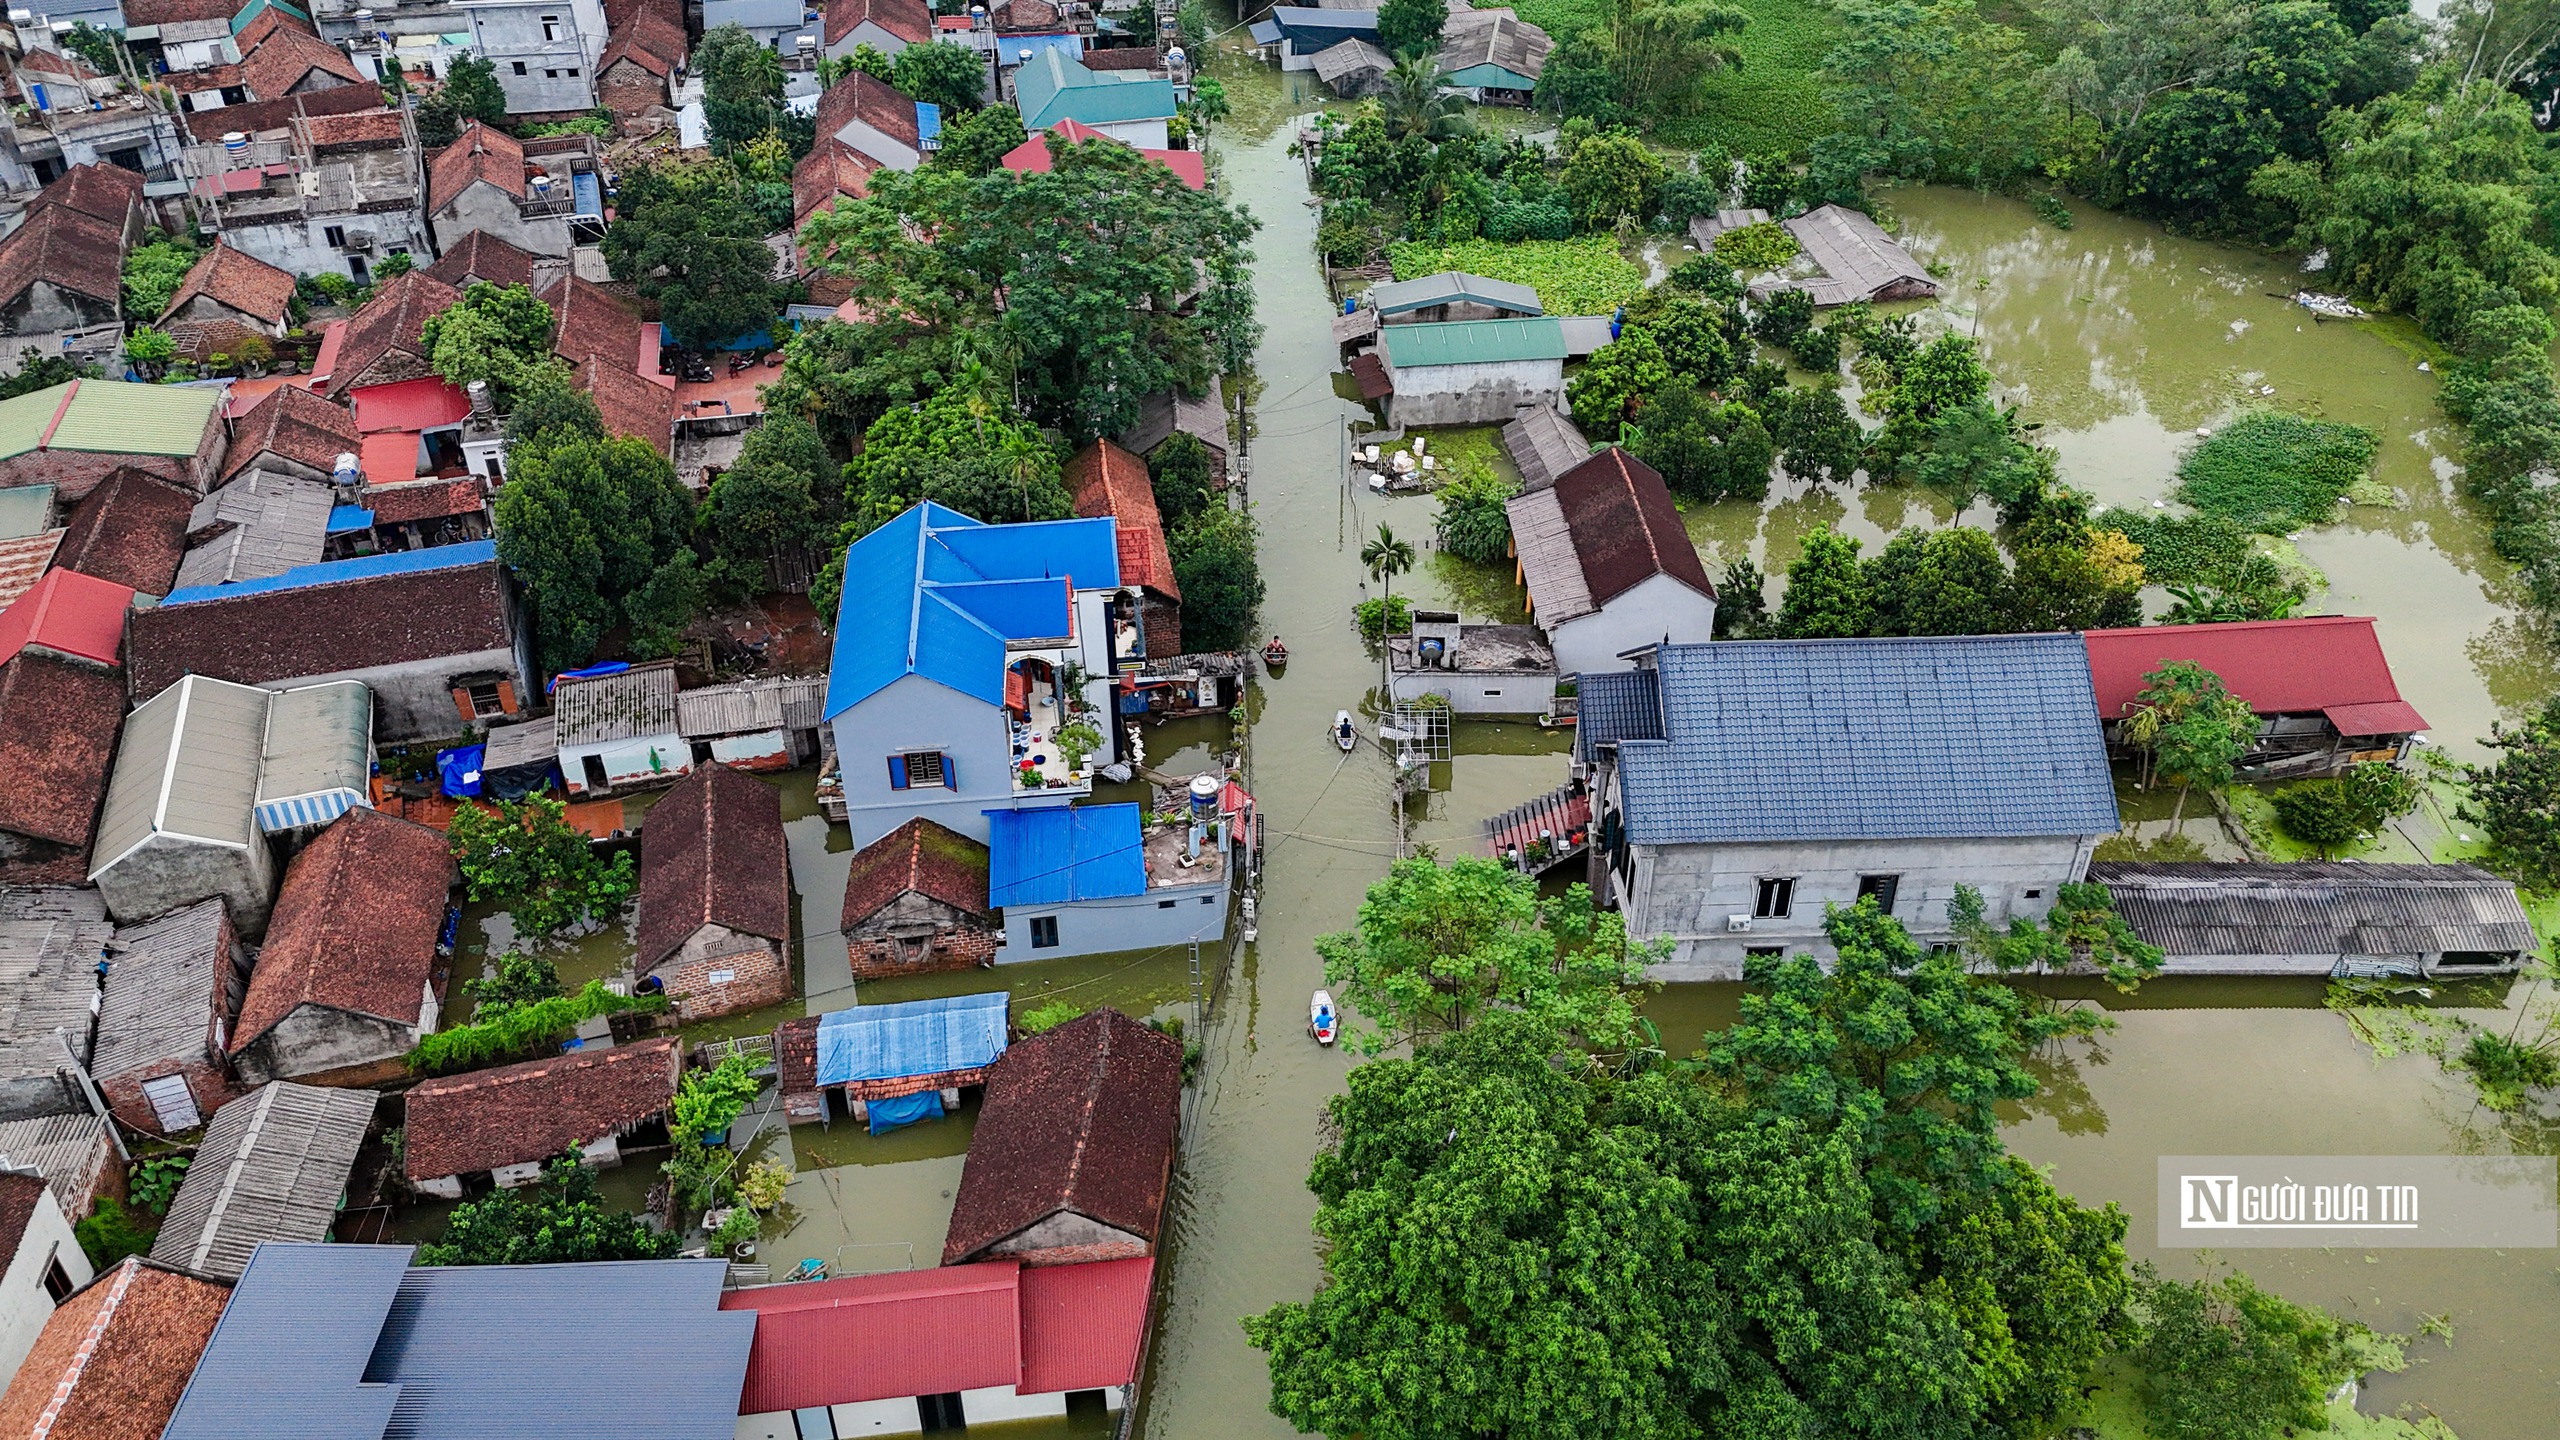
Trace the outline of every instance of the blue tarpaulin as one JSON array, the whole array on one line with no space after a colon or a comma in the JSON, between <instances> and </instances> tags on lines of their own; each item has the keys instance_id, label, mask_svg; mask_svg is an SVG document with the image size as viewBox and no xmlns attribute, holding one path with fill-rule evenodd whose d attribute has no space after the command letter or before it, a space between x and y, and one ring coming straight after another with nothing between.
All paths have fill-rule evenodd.
<instances>
[{"instance_id":1,"label":"blue tarpaulin","mask_svg":"<svg viewBox=\"0 0 2560 1440\"><path fill-rule=\"evenodd\" d=\"M905 1096L869 1101L866 1106L870 1133L878 1134L924 1120L942 1118L944 1112L939 1091L929 1089Z\"/></svg>"},{"instance_id":2,"label":"blue tarpaulin","mask_svg":"<svg viewBox=\"0 0 2560 1440\"><path fill-rule=\"evenodd\" d=\"M471 798L481 794L484 746L477 744L438 751L437 762L444 795L456 798Z\"/></svg>"},{"instance_id":3,"label":"blue tarpaulin","mask_svg":"<svg viewBox=\"0 0 2560 1440\"><path fill-rule=\"evenodd\" d=\"M994 992L884 1005L861 1005L822 1016L817 1036L817 1083L822 1086L933 1075L985 1066L1003 1053L1006 1043L1009 992Z\"/></svg>"},{"instance_id":4,"label":"blue tarpaulin","mask_svg":"<svg viewBox=\"0 0 2560 1440\"><path fill-rule=\"evenodd\" d=\"M546 689L546 693L554 693L560 680L592 678L623 673L631 667L626 661L610 661L591 665L582 669L563 671L553 677Z\"/></svg>"}]
</instances>

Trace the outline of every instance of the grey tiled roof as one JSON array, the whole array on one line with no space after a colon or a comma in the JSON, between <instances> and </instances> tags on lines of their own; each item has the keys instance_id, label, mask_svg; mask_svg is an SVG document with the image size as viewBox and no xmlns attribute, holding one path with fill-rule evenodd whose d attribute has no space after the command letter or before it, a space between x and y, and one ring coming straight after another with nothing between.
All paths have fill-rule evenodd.
<instances>
[{"instance_id":1,"label":"grey tiled roof","mask_svg":"<svg viewBox=\"0 0 2560 1440\"><path fill-rule=\"evenodd\" d=\"M152 1247L152 1258L202 1274L237 1278L261 1243L274 1241L318 1242L328 1238L378 1099L376 1092L273 1082L220 1108L205 1129L200 1147Z\"/></svg>"},{"instance_id":2,"label":"grey tiled roof","mask_svg":"<svg viewBox=\"0 0 2560 1440\"><path fill-rule=\"evenodd\" d=\"M1734 642L1669 646L1658 651L1666 739L1620 742L1621 781L1630 839L1657 844L1806 840L2099 835L2119 827L2083 641L2075 634L1853 640Z\"/></svg>"},{"instance_id":3,"label":"grey tiled roof","mask_svg":"<svg viewBox=\"0 0 2560 1440\"><path fill-rule=\"evenodd\" d=\"M1577 748L1586 763L1599 746L1630 740L1658 740L1662 738L1658 677L1651 669L1577 674Z\"/></svg>"}]
</instances>

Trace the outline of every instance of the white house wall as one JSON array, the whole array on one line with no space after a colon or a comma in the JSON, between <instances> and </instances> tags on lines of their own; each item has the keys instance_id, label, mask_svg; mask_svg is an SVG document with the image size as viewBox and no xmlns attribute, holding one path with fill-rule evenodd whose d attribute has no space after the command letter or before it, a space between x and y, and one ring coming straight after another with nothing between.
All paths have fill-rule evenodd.
<instances>
[{"instance_id":1,"label":"white house wall","mask_svg":"<svg viewBox=\"0 0 2560 1440\"><path fill-rule=\"evenodd\" d=\"M1012 905L1004 908L1006 943L994 957L1000 964L1139 950L1199 941L1206 944L1223 938L1227 910L1224 878L1214 884L1155 888L1142 895L1053 905ZM1036 949L1031 945L1030 920L1050 916L1057 920L1059 945Z\"/></svg>"},{"instance_id":2,"label":"white house wall","mask_svg":"<svg viewBox=\"0 0 2560 1440\"><path fill-rule=\"evenodd\" d=\"M859 120L855 120L842 127L836 136L858 152L884 167L904 171L912 171L920 165L922 157L919 150Z\"/></svg>"},{"instance_id":3,"label":"white house wall","mask_svg":"<svg viewBox=\"0 0 2560 1440\"><path fill-rule=\"evenodd\" d=\"M585 794L589 786L584 763L589 755L598 758L605 772L607 788L658 780L674 781L691 772L691 745L673 731L657 735L594 745L560 746L558 756L561 772L572 794Z\"/></svg>"},{"instance_id":4,"label":"white house wall","mask_svg":"<svg viewBox=\"0 0 2560 1440\"><path fill-rule=\"evenodd\" d=\"M38 1192L34 1210L4 1274L0 1274L0 1386L16 1373L55 1309L55 1302L42 1286L48 1261L58 1262L75 1287L86 1284L94 1274L69 1222L49 1187Z\"/></svg>"},{"instance_id":5,"label":"white house wall","mask_svg":"<svg viewBox=\"0 0 2560 1440\"><path fill-rule=\"evenodd\" d=\"M1392 368L1393 393L1388 402L1390 423L1405 425L1485 424L1509 422L1518 406L1534 404L1564 405L1563 361L1557 359Z\"/></svg>"},{"instance_id":6,"label":"white house wall","mask_svg":"<svg viewBox=\"0 0 2560 1440\"><path fill-rule=\"evenodd\" d=\"M1164 117L1136 120L1093 123L1091 128L1105 135L1141 149L1167 149L1170 145L1168 126Z\"/></svg>"},{"instance_id":7,"label":"white house wall","mask_svg":"<svg viewBox=\"0 0 2560 1440\"><path fill-rule=\"evenodd\" d=\"M1551 711L1558 676L1554 671L1541 674L1479 674L1450 670L1424 670L1395 673L1391 682L1391 693L1399 702L1410 702L1426 694L1440 696L1455 714L1470 716L1541 716Z\"/></svg>"},{"instance_id":8,"label":"white house wall","mask_svg":"<svg viewBox=\"0 0 2560 1440\"><path fill-rule=\"evenodd\" d=\"M1632 662L1619 658L1624 651L1662 642L1667 634L1672 643L1703 643L1713 639L1715 601L1670 576L1655 574L1611 601L1598 612L1546 628L1561 674L1602 673L1633 669Z\"/></svg>"},{"instance_id":9,"label":"white house wall","mask_svg":"<svg viewBox=\"0 0 2560 1440\"><path fill-rule=\"evenodd\" d=\"M853 843L859 849L920 814L983 843L991 833L984 809L1014 807L1010 733L1001 708L919 676L908 674L836 717L832 722ZM959 788L890 788L887 757L916 751L941 751L954 762ZM1062 805L1071 793L1053 792Z\"/></svg>"}]
</instances>

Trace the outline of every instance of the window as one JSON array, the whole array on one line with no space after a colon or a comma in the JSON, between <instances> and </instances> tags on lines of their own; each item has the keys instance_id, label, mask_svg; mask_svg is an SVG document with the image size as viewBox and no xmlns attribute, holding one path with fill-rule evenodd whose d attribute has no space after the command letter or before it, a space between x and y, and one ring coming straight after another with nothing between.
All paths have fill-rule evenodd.
<instances>
[{"instance_id":1,"label":"window","mask_svg":"<svg viewBox=\"0 0 2560 1440\"><path fill-rule=\"evenodd\" d=\"M956 772L944 752L909 752L888 757L890 784L893 790L936 787L956 789Z\"/></svg>"},{"instance_id":2,"label":"window","mask_svg":"<svg viewBox=\"0 0 2560 1440\"><path fill-rule=\"evenodd\" d=\"M545 79L559 79L560 72L556 69L546 69L545 74Z\"/></svg>"},{"instance_id":3,"label":"window","mask_svg":"<svg viewBox=\"0 0 2560 1440\"><path fill-rule=\"evenodd\" d=\"M1786 918L1791 914L1794 877L1766 877L1758 881L1754 912L1755 918Z\"/></svg>"},{"instance_id":4,"label":"window","mask_svg":"<svg viewBox=\"0 0 2560 1440\"><path fill-rule=\"evenodd\" d=\"M1163 909L1171 909L1175 908L1178 902L1174 900L1168 899L1158 902L1158 908Z\"/></svg>"},{"instance_id":5,"label":"window","mask_svg":"<svg viewBox=\"0 0 2560 1440\"><path fill-rule=\"evenodd\" d=\"M1749 946L1744 949L1745 959L1777 959L1783 955L1783 946Z\"/></svg>"},{"instance_id":6,"label":"window","mask_svg":"<svg viewBox=\"0 0 2560 1440\"><path fill-rule=\"evenodd\" d=\"M1215 903L1217 897L1211 896L1202 896L1198 902L1203 905L1211 905Z\"/></svg>"},{"instance_id":7,"label":"window","mask_svg":"<svg viewBox=\"0 0 2560 1440\"><path fill-rule=\"evenodd\" d=\"M1060 943L1056 916L1052 916L1032 917L1028 922L1032 948L1056 948Z\"/></svg>"},{"instance_id":8,"label":"window","mask_svg":"<svg viewBox=\"0 0 2560 1440\"><path fill-rule=\"evenodd\" d=\"M347 256L350 276L359 285L370 283L369 267L365 259L357 254Z\"/></svg>"},{"instance_id":9,"label":"window","mask_svg":"<svg viewBox=\"0 0 2560 1440\"><path fill-rule=\"evenodd\" d=\"M503 699L500 686L496 681L470 685L468 692L469 701L474 718L484 718L504 714Z\"/></svg>"},{"instance_id":10,"label":"window","mask_svg":"<svg viewBox=\"0 0 2560 1440\"><path fill-rule=\"evenodd\" d=\"M42 1278L43 1287L56 1306L68 1299L77 1287L56 1256L49 1256Z\"/></svg>"},{"instance_id":11,"label":"window","mask_svg":"<svg viewBox=\"0 0 2560 1440\"><path fill-rule=\"evenodd\" d=\"M543 37L546 42L556 42L562 38L562 19L556 15L545 15L539 18L543 32Z\"/></svg>"},{"instance_id":12,"label":"window","mask_svg":"<svg viewBox=\"0 0 2560 1440\"><path fill-rule=\"evenodd\" d=\"M334 225L324 227L324 242L333 248L344 248L346 241L345 227Z\"/></svg>"},{"instance_id":13,"label":"window","mask_svg":"<svg viewBox=\"0 0 2560 1440\"><path fill-rule=\"evenodd\" d=\"M520 77L528 75L526 62L518 61L513 63L513 74Z\"/></svg>"},{"instance_id":14,"label":"window","mask_svg":"<svg viewBox=\"0 0 2560 1440\"><path fill-rule=\"evenodd\" d=\"M2028 888L2025 892L2025 898L2032 900L2042 898L2042 890L2039 886L2035 888Z\"/></svg>"},{"instance_id":15,"label":"window","mask_svg":"<svg viewBox=\"0 0 2560 1440\"><path fill-rule=\"evenodd\" d=\"M581 77L581 69L574 67L566 69L566 76L571 79L576 79Z\"/></svg>"},{"instance_id":16,"label":"window","mask_svg":"<svg viewBox=\"0 0 2560 1440\"><path fill-rule=\"evenodd\" d=\"M1873 896L1879 912L1888 915L1893 913L1898 890L1899 874L1861 876L1857 887L1857 898L1862 900Z\"/></svg>"},{"instance_id":17,"label":"window","mask_svg":"<svg viewBox=\"0 0 2560 1440\"><path fill-rule=\"evenodd\" d=\"M966 1430L961 1394L951 1392L917 1397L921 1431L928 1433Z\"/></svg>"}]
</instances>

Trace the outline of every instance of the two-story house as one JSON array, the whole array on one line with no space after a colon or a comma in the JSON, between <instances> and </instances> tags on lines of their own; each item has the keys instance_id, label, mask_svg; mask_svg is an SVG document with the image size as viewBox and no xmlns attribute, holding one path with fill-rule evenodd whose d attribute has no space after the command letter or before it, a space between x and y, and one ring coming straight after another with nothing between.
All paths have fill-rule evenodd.
<instances>
[{"instance_id":1,"label":"two-story house","mask_svg":"<svg viewBox=\"0 0 2560 1440\"><path fill-rule=\"evenodd\" d=\"M1576 764L1587 776L1595 810L1590 880L1596 894L1622 911L1633 938L1670 937L1675 948L1654 973L1664 980L1736 980L1751 956L1825 950L1825 908L1871 898L1926 943L1949 935L1947 903L1960 883L1981 891L1992 923L2044 916L2062 884L2083 880L2097 843L2120 826L2082 638L2069 634L1670 644L1644 653L1636 670L1581 675Z\"/></svg>"},{"instance_id":2,"label":"two-story house","mask_svg":"<svg viewBox=\"0 0 2560 1440\"><path fill-rule=\"evenodd\" d=\"M602 0L461 0L457 7L467 18L476 49L494 65L511 116L571 116L596 108L596 85L604 52L611 40Z\"/></svg>"},{"instance_id":3,"label":"two-story house","mask_svg":"<svg viewBox=\"0 0 2560 1440\"><path fill-rule=\"evenodd\" d=\"M863 847L919 815L983 843L991 835L986 810L1058 807L1091 793L1091 765L1110 756L1116 726L1108 719L1117 617L1124 604L1114 522L1107 518L990 526L926 501L859 539L848 553L826 704L853 843Z\"/></svg>"}]
</instances>

